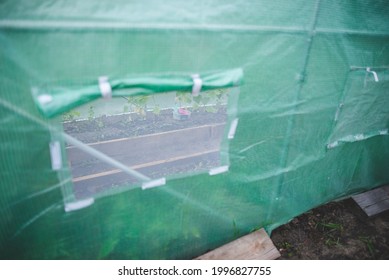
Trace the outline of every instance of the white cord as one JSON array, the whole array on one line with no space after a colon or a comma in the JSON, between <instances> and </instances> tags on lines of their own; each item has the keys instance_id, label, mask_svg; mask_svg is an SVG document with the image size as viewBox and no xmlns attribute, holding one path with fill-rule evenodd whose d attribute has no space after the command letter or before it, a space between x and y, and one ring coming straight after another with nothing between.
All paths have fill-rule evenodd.
<instances>
[{"instance_id":1,"label":"white cord","mask_svg":"<svg viewBox=\"0 0 389 280\"><path fill-rule=\"evenodd\" d=\"M378 76L376 72L375 71L371 71L369 66L366 70L368 71L366 72L372 73L374 77L375 82L379 82Z\"/></svg>"}]
</instances>

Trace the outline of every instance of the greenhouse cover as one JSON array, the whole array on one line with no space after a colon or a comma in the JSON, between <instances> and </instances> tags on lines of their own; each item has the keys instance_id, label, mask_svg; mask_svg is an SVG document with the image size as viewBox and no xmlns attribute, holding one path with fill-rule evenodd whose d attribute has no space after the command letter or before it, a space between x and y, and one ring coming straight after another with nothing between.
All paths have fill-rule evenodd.
<instances>
[{"instance_id":1,"label":"greenhouse cover","mask_svg":"<svg viewBox=\"0 0 389 280\"><path fill-rule=\"evenodd\" d=\"M389 6L386 0L247 1L205 0L96 1L2 0L0 6L0 256L4 259L191 259L259 228L265 228L268 233L296 216L322 204L389 183Z\"/></svg>"}]
</instances>

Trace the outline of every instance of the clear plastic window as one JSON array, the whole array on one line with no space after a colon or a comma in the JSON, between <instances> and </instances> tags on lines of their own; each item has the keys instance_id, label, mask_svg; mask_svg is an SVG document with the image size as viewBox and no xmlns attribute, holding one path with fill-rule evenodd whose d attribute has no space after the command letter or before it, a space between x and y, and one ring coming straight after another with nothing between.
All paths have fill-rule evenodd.
<instances>
[{"instance_id":1,"label":"clear plastic window","mask_svg":"<svg viewBox=\"0 0 389 280\"><path fill-rule=\"evenodd\" d=\"M73 179L73 192L76 199L91 197L122 187L138 186L148 180L155 180L161 178L172 178L206 172L213 174L228 169L228 162L227 141L232 126L236 126L233 115L228 108L235 107L235 102L238 88L225 88L202 92L197 96L193 96L191 92L173 92L144 96L123 97L107 100L101 99L68 112L62 115L64 132L120 163L142 175L133 176L92 155L73 145L66 145L66 152Z\"/></svg>"},{"instance_id":2,"label":"clear plastic window","mask_svg":"<svg viewBox=\"0 0 389 280\"><path fill-rule=\"evenodd\" d=\"M334 127L328 143L328 148L333 148L343 143L359 141L375 136L388 134L389 124L389 69L370 69L362 68L360 69L354 69L350 73L346 83L342 99L334 118Z\"/></svg>"}]
</instances>

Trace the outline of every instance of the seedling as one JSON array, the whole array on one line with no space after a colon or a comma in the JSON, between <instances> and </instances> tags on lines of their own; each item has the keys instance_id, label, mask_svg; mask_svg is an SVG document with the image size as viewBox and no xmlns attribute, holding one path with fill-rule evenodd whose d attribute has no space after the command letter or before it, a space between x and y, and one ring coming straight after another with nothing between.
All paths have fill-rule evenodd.
<instances>
[{"instance_id":1,"label":"seedling","mask_svg":"<svg viewBox=\"0 0 389 280\"><path fill-rule=\"evenodd\" d=\"M370 254L373 257L371 258L375 258L375 254L374 251L375 251L372 239L370 237L360 236L359 239L360 240L363 242L364 242L368 249Z\"/></svg>"},{"instance_id":2,"label":"seedling","mask_svg":"<svg viewBox=\"0 0 389 280\"><path fill-rule=\"evenodd\" d=\"M90 121L94 119L95 113L94 108L91 104L91 106L89 106L88 115L88 120Z\"/></svg>"},{"instance_id":3,"label":"seedling","mask_svg":"<svg viewBox=\"0 0 389 280\"><path fill-rule=\"evenodd\" d=\"M335 246L340 245L340 239L339 234L340 236L343 230L343 226L341 224L333 223L320 223L317 225L320 225L324 231L325 238L325 244L328 246Z\"/></svg>"},{"instance_id":4,"label":"seedling","mask_svg":"<svg viewBox=\"0 0 389 280\"><path fill-rule=\"evenodd\" d=\"M340 239L339 237L335 239L335 238L330 237L325 240L325 244L328 246L335 246L340 245Z\"/></svg>"},{"instance_id":5,"label":"seedling","mask_svg":"<svg viewBox=\"0 0 389 280\"><path fill-rule=\"evenodd\" d=\"M320 225L324 228L330 229L329 230L329 232L338 231L343 231L343 226L341 224L331 223L319 223L319 225Z\"/></svg>"},{"instance_id":6,"label":"seedling","mask_svg":"<svg viewBox=\"0 0 389 280\"><path fill-rule=\"evenodd\" d=\"M201 92L198 96L193 96L191 92L177 91L176 94L176 104L181 108L187 108L191 107L195 110L200 110L213 113L217 112L221 105L226 101L226 97L228 93L228 89L217 89Z\"/></svg>"},{"instance_id":7,"label":"seedling","mask_svg":"<svg viewBox=\"0 0 389 280\"><path fill-rule=\"evenodd\" d=\"M74 121L75 119L81 115L81 113L77 111L73 110L72 111L64 113L62 116L63 121Z\"/></svg>"}]
</instances>

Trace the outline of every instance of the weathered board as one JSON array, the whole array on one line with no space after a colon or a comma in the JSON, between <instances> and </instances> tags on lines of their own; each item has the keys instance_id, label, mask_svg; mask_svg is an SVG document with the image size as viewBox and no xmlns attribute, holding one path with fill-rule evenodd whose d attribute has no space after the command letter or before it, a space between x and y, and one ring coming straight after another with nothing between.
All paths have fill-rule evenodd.
<instances>
[{"instance_id":1,"label":"weathered board","mask_svg":"<svg viewBox=\"0 0 389 280\"><path fill-rule=\"evenodd\" d=\"M353 200L357 203L368 216L373 216L385 211L389 210L389 186L384 186L364 193L352 196Z\"/></svg>"},{"instance_id":2,"label":"weathered board","mask_svg":"<svg viewBox=\"0 0 389 280\"><path fill-rule=\"evenodd\" d=\"M231 242L220 247L203 255L196 258L196 260L271 260L276 259L280 257L280 253L274 245L272 241L264 229L259 229L261 230L256 231Z\"/></svg>"}]
</instances>

